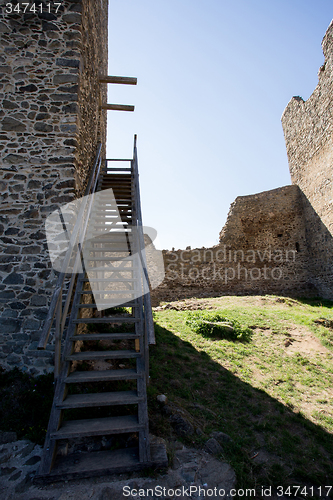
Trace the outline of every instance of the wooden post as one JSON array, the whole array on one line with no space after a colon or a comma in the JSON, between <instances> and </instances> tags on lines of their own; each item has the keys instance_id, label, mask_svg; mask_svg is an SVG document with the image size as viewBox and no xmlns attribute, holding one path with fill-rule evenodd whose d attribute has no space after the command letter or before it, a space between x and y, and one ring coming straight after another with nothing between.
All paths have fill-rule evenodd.
<instances>
[{"instance_id":1,"label":"wooden post","mask_svg":"<svg viewBox=\"0 0 333 500\"><path fill-rule=\"evenodd\" d=\"M101 75L99 79L100 84L101 83L106 83L119 84L136 85L137 83L137 78L133 77L110 76L105 76Z\"/></svg>"},{"instance_id":2,"label":"wooden post","mask_svg":"<svg viewBox=\"0 0 333 500\"><path fill-rule=\"evenodd\" d=\"M55 354L54 379L57 380L60 372L61 349L62 326L62 289L60 295L58 302L56 314L55 338Z\"/></svg>"},{"instance_id":3,"label":"wooden post","mask_svg":"<svg viewBox=\"0 0 333 500\"><path fill-rule=\"evenodd\" d=\"M111 110L122 111L128 111L133 112L135 108L133 105L114 104L102 104L101 107L101 109Z\"/></svg>"}]
</instances>

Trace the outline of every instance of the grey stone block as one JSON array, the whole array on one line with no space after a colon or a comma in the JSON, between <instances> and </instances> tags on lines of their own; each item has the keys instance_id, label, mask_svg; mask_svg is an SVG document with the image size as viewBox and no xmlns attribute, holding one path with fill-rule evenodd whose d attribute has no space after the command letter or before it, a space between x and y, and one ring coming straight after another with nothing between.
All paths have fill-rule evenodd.
<instances>
[{"instance_id":1,"label":"grey stone block","mask_svg":"<svg viewBox=\"0 0 333 500\"><path fill-rule=\"evenodd\" d=\"M7 117L5 117L2 121L2 130L6 131L10 131L23 132L26 130L26 125L20 121L13 118Z\"/></svg>"},{"instance_id":2,"label":"grey stone block","mask_svg":"<svg viewBox=\"0 0 333 500\"><path fill-rule=\"evenodd\" d=\"M21 321L9 318L0 318L0 330L3 334L8 333L15 333L19 332L21 324Z\"/></svg>"}]
</instances>

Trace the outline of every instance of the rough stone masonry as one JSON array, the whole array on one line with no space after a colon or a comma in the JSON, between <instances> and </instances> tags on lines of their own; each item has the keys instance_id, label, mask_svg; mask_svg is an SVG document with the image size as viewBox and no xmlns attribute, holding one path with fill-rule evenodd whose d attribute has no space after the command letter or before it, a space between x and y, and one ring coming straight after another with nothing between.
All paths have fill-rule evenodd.
<instances>
[{"instance_id":1,"label":"rough stone masonry","mask_svg":"<svg viewBox=\"0 0 333 500\"><path fill-rule=\"evenodd\" d=\"M106 101L106 86L99 83L100 74L107 74L107 24L108 0L62 0L57 11L54 2L35 2L36 12L23 13L24 3L15 1L13 5L21 4L20 12L8 12L7 1L0 0L0 99L1 103L0 122L1 177L0 184L0 363L7 368L18 366L35 374L53 368L53 346L49 345L46 351L36 351L37 342L57 277L52 269L48 256L44 225L45 219L53 210L81 195L100 141L105 148L106 112L99 109L100 100Z\"/></svg>"}]
</instances>

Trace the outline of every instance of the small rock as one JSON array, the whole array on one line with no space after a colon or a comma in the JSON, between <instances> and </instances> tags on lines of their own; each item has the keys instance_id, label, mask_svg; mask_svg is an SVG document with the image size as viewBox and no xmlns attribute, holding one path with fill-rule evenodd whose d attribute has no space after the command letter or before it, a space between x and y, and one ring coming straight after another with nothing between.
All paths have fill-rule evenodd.
<instances>
[{"instance_id":1,"label":"small rock","mask_svg":"<svg viewBox=\"0 0 333 500\"><path fill-rule=\"evenodd\" d=\"M166 396L162 394L163 395L158 395L156 399L157 399L158 402L162 403L166 403L167 400L167 396Z\"/></svg>"},{"instance_id":2,"label":"small rock","mask_svg":"<svg viewBox=\"0 0 333 500\"><path fill-rule=\"evenodd\" d=\"M183 470L182 469L181 474L184 480L188 483L194 483L194 482L196 479L196 472L193 470Z\"/></svg>"},{"instance_id":3,"label":"small rock","mask_svg":"<svg viewBox=\"0 0 333 500\"><path fill-rule=\"evenodd\" d=\"M171 407L167 405L164 405L162 408L162 413L168 416L172 415L173 411Z\"/></svg>"},{"instance_id":4,"label":"small rock","mask_svg":"<svg viewBox=\"0 0 333 500\"><path fill-rule=\"evenodd\" d=\"M100 451L102 448L102 444L100 442L96 442L87 445L87 451L90 452Z\"/></svg>"},{"instance_id":5,"label":"small rock","mask_svg":"<svg viewBox=\"0 0 333 500\"><path fill-rule=\"evenodd\" d=\"M11 431L9 432L0 432L0 444L10 443L13 442L17 441L17 436L15 432L11 432Z\"/></svg>"},{"instance_id":6,"label":"small rock","mask_svg":"<svg viewBox=\"0 0 333 500\"><path fill-rule=\"evenodd\" d=\"M29 84L29 85L19 87L19 91L22 92L35 92L39 89L38 88L37 86L33 84Z\"/></svg>"},{"instance_id":7,"label":"small rock","mask_svg":"<svg viewBox=\"0 0 333 500\"><path fill-rule=\"evenodd\" d=\"M72 14L67 14L63 15L63 20L67 23L81 23L81 14L77 13L70 13Z\"/></svg>"},{"instance_id":8,"label":"small rock","mask_svg":"<svg viewBox=\"0 0 333 500\"><path fill-rule=\"evenodd\" d=\"M172 424L177 434L184 437L189 435L193 435L194 431L194 429L191 423L189 422L177 412L169 417L170 421Z\"/></svg>"},{"instance_id":9,"label":"small rock","mask_svg":"<svg viewBox=\"0 0 333 500\"><path fill-rule=\"evenodd\" d=\"M223 451L222 447L221 446L215 438L210 438L206 443L204 448L205 450L206 451L211 454L218 455L222 453Z\"/></svg>"},{"instance_id":10,"label":"small rock","mask_svg":"<svg viewBox=\"0 0 333 500\"><path fill-rule=\"evenodd\" d=\"M229 324L225 322L212 322L204 320L203 319L203 323L207 324L212 327L217 327L215 326L221 327L227 331L231 333L235 332L234 331L234 328Z\"/></svg>"},{"instance_id":11,"label":"small rock","mask_svg":"<svg viewBox=\"0 0 333 500\"><path fill-rule=\"evenodd\" d=\"M220 443L223 443L232 442L232 440L230 436L222 432L215 431L210 434L211 437L215 439Z\"/></svg>"}]
</instances>

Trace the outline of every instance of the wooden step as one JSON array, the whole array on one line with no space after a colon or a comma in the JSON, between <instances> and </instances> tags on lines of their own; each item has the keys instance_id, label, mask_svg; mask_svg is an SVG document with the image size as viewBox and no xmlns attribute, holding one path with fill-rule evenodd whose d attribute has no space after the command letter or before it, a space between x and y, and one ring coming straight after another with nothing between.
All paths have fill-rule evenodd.
<instances>
[{"instance_id":1,"label":"wooden step","mask_svg":"<svg viewBox=\"0 0 333 500\"><path fill-rule=\"evenodd\" d=\"M73 323L78 324L84 323L88 324L107 323L135 323L139 321L138 319L131 317L119 317L113 316L111 317L107 316L109 317L99 318L81 318L73 320Z\"/></svg>"},{"instance_id":2,"label":"wooden step","mask_svg":"<svg viewBox=\"0 0 333 500\"><path fill-rule=\"evenodd\" d=\"M125 211L129 211L133 212L132 206L133 204L132 200L129 198L123 200L123 202L119 197L116 201L116 205L119 212L123 210ZM104 202L96 202L94 206L94 212L99 211L103 211L107 210L112 209L112 205L108 204L107 200Z\"/></svg>"},{"instance_id":3,"label":"wooden step","mask_svg":"<svg viewBox=\"0 0 333 500\"><path fill-rule=\"evenodd\" d=\"M104 276L107 273L112 274L116 273L132 272L132 274L135 270L140 271L140 267L136 266L124 267L118 267L114 265L115 261L110 261L110 264L106 263L109 261L100 261L96 262L96 266L92 261L94 259L89 259L92 265L86 265L86 271L91 275L92 272L98 272L103 273ZM126 260L118 259L120 263L126 263Z\"/></svg>"},{"instance_id":4,"label":"wooden step","mask_svg":"<svg viewBox=\"0 0 333 500\"><path fill-rule=\"evenodd\" d=\"M79 361L94 360L117 359L124 359L137 358L141 356L141 353L134 350L115 350L111 351L90 351L78 352L65 357L66 361Z\"/></svg>"},{"instance_id":5,"label":"wooden step","mask_svg":"<svg viewBox=\"0 0 333 500\"><path fill-rule=\"evenodd\" d=\"M132 184L132 180L131 176L127 175L128 176L123 176L115 174L111 176L105 176L105 174L101 180L103 182L111 183L118 186L119 185L124 183L130 185Z\"/></svg>"},{"instance_id":6,"label":"wooden step","mask_svg":"<svg viewBox=\"0 0 333 500\"><path fill-rule=\"evenodd\" d=\"M130 299L126 297L118 297L117 300L112 301L111 299L96 298L96 295L101 295L97 290L94 294L94 298L97 302L93 304L79 304L79 309L94 309L98 308L99 310L103 305L103 309L107 310L108 309L113 309L119 307L130 308L132 309L137 307L138 305L136 302L130 301ZM108 292L106 293L110 294L113 292ZM119 300L122 300L120 305Z\"/></svg>"},{"instance_id":7,"label":"wooden step","mask_svg":"<svg viewBox=\"0 0 333 500\"><path fill-rule=\"evenodd\" d=\"M102 181L119 185L125 183L131 185L132 183L132 177L129 175L124 175L115 174L111 175L103 175L102 180L101 178Z\"/></svg>"},{"instance_id":8,"label":"wooden step","mask_svg":"<svg viewBox=\"0 0 333 500\"><path fill-rule=\"evenodd\" d=\"M116 199L118 193L119 194L123 194L126 196L132 196L132 189L130 185L126 185L124 182L123 185L115 185L114 183L106 181L102 181L104 182L101 185L102 191L105 190L112 189L114 195Z\"/></svg>"},{"instance_id":9,"label":"wooden step","mask_svg":"<svg viewBox=\"0 0 333 500\"><path fill-rule=\"evenodd\" d=\"M85 252L89 252L90 256L85 256L86 261L87 260L94 260L95 255L91 255L93 253L98 254L102 254L102 256L106 253L111 253L122 254L117 257L122 260L132 255L134 255L129 251L128 247L127 249L123 248L124 249L116 248L117 249L112 248L108 248L102 247L104 248L87 248L86 247Z\"/></svg>"},{"instance_id":10,"label":"wooden step","mask_svg":"<svg viewBox=\"0 0 333 500\"><path fill-rule=\"evenodd\" d=\"M117 183L107 180L103 180L101 184L102 191L110 188L112 189L114 194L117 192L124 193L122 192L132 194L132 189L131 184L127 182Z\"/></svg>"},{"instance_id":11,"label":"wooden step","mask_svg":"<svg viewBox=\"0 0 333 500\"><path fill-rule=\"evenodd\" d=\"M97 247L89 246L85 247L84 251L86 252L93 253L106 253L104 252L113 253L126 253L127 255L123 257L125 257L131 255L133 255L132 251L127 247L125 249L125 246L121 247L117 247L113 246L116 244L108 243L103 243L103 247ZM88 256L88 260L90 257L94 257L94 255L90 256ZM112 246L107 246L110 245Z\"/></svg>"},{"instance_id":12,"label":"wooden step","mask_svg":"<svg viewBox=\"0 0 333 500\"><path fill-rule=\"evenodd\" d=\"M101 196L103 196L103 191L111 188L113 190L120 188L124 188L130 190L132 193L131 179L106 179L104 178L101 182L100 186L101 188Z\"/></svg>"},{"instance_id":13,"label":"wooden step","mask_svg":"<svg viewBox=\"0 0 333 500\"><path fill-rule=\"evenodd\" d=\"M81 290L80 295L92 295L101 294L105 295L106 294L110 294L114 293L114 290L110 289L106 290L105 289L101 290L99 289L97 290L98 289L91 291L82 291ZM123 292L124 294L133 295L134 291L133 289L125 289L121 290L115 290L118 292ZM118 306L113 306L116 307Z\"/></svg>"},{"instance_id":14,"label":"wooden step","mask_svg":"<svg viewBox=\"0 0 333 500\"><path fill-rule=\"evenodd\" d=\"M110 226L112 222L113 227L121 227L128 224L128 223L125 218L121 219L118 217L118 213L113 215L103 215L105 216L98 215L91 217L90 222L90 223L94 222L94 228L102 223L106 224L107 222Z\"/></svg>"},{"instance_id":15,"label":"wooden step","mask_svg":"<svg viewBox=\"0 0 333 500\"><path fill-rule=\"evenodd\" d=\"M109 294L115 294L119 295L120 294L129 295L132 297L124 297L129 300L133 300L133 295L135 295L135 290L131 289L115 290L96 290L98 289L91 291L84 291L79 293L82 294L86 294L90 295L94 294L103 293L105 292Z\"/></svg>"},{"instance_id":16,"label":"wooden step","mask_svg":"<svg viewBox=\"0 0 333 500\"><path fill-rule=\"evenodd\" d=\"M84 479L89 476L90 477L137 471L147 468L164 468L168 467L168 460L165 445L161 444L153 444L150 446L151 456L150 462L140 462L138 448L131 448L94 452L85 452L72 454L67 456L57 457L53 468L49 474L43 475L36 475L33 480L34 484L41 485L58 481L62 481L74 479Z\"/></svg>"},{"instance_id":17,"label":"wooden step","mask_svg":"<svg viewBox=\"0 0 333 500\"><path fill-rule=\"evenodd\" d=\"M132 232L132 228L133 226L124 221L120 221L119 219L115 220L109 219L110 220L102 219L99 221L92 221L94 233L98 238L104 231L104 234L113 233L111 234L117 233L122 236Z\"/></svg>"},{"instance_id":18,"label":"wooden step","mask_svg":"<svg viewBox=\"0 0 333 500\"><path fill-rule=\"evenodd\" d=\"M96 257L94 256L90 257L90 256L85 259L86 261L90 261L90 260L98 262L108 262L108 261L112 262L123 261L123 260L126 262L131 262L134 260L134 256L128 255L130 256L122 257L111 257L106 256L102 257ZM103 249L101 249L102 253L103 251ZM105 250L104 250L105 253L107 251Z\"/></svg>"},{"instance_id":19,"label":"wooden step","mask_svg":"<svg viewBox=\"0 0 333 500\"><path fill-rule=\"evenodd\" d=\"M113 216L118 215L118 213L123 216L128 216L128 217L132 216L133 213L131 209L127 207L119 208L118 206L113 208L114 207L108 206L103 206L102 208L98 207L94 207L91 217L94 216L112 215Z\"/></svg>"},{"instance_id":20,"label":"wooden step","mask_svg":"<svg viewBox=\"0 0 333 500\"><path fill-rule=\"evenodd\" d=\"M90 221L105 222L111 222L115 220L120 223L126 224L132 221L132 217L122 214L121 220L119 220L118 214L116 214L112 215L107 212L106 214L100 213L98 214L93 217L90 218Z\"/></svg>"},{"instance_id":21,"label":"wooden step","mask_svg":"<svg viewBox=\"0 0 333 500\"><path fill-rule=\"evenodd\" d=\"M101 309L101 305L105 309L107 309L117 307L121 305L123 307L130 307L132 308L137 307L137 304L132 302L124 302L122 301L120 305L119 303L119 299L117 302L110 303L112 302L106 300L102 301L101 299L97 299L98 304L79 304L78 308L83 309ZM94 296L99 294L99 292L95 291ZM127 300L124 298L120 300ZM107 293L111 293L113 292L109 292Z\"/></svg>"},{"instance_id":22,"label":"wooden step","mask_svg":"<svg viewBox=\"0 0 333 500\"><path fill-rule=\"evenodd\" d=\"M120 235L122 239L124 236L122 233L121 235L114 233L111 237L110 233L106 233L107 236L103 239L102 240L101 236L97 236L97 237L93 239L93 243L115 243L117 238L118 238L118 240ZM131 240L132 242L132 237L128 237L130 242Z\"/></svg>"},{"instance_id":23,"label":"wooden step","mask_svg":"<svg viewBox=\"0 0 333 500\"><path fill-rule=\"evenodd\" d=\"M131 288L132 289L114 290L106 290L106 293L110 294L123 295L130 295L130 297L117 297L118 298L116 299L122 298L128 300L126 301L133 300L134 300L133 295L135 295L136 291ZM94 294L94 295L99 293L100 291L103 293L101 290L92 290L91 295ZM112 281L110 280L106 280L111 283ZM86 292L81 292L84 293L88 293L88 291ZM112 297L115 299L116 297ZM106 271L109 272L111 271Z\"/></svg>"},{"instance_id":24,"label":"wooden step","mask_svg":"<svg viewBox=\"0 0 333 500\"><path fill-rule=\"evenodd\" d=\"M109 381L126 380L134 380L140 378L140 374L137 373L135 369L121 369L119 370L105 370L83 371L77 371L73 372L66 377L65 382L68 383L82 383L99 382L101 381L105 382Z\"/></svg>"},{"instance_id":25,"label":"wooden step","mask_svg":"<svg viewBox=\"0 0 333 500\"><path fill-rule=\"evenodd\" d=\"M108 231L112 231L116 230L120 233L129 231L132 226L130 226L124 221L119 221L117 217L116 221L116 225L111 219L107 220L98 218L100 219L93 219L95 220L94 224L94 228L97 229L104 228L110 230Z\"/></svg>"},{"instance_id":26,"label":"wooden step","mask_svg":"<svg viewBox=\"0 0 333 500\"><path fill-rule=\"evenodd\" d=\"M118 246L109 248L110 247L105 248L103 247L99 248L88 245L84 247L85 252L86 251L98 253L99 252L120 252L129 253L130 251L131 250L127 247L129 246ZM94 240L90 243L94 244ZM117 243L118 242L114 243L117 244ZM119 241L118 244L119 245Z\"/></svg>"},{"instance_id":27,"label":"wooden step","mask_svg":"<svg viewBox=\"0 0 333 500\"><path fill-rule=\"evenodd\" d=\"M116 170L120 172L125 172L123 171L128 170L132 172L132 168L130 167L112 167L108 166L106 170L107 171L114 172L112 171ZM120 159L122 160L112 160L115 161L126 161L130 162L133 160L126 160ZM110 160L112 159L108 160L106 161L112 161ZM114 174L109 174L112 175Z\"/></svg>"},{"instance_id":28,"label":"wooden step","mask_svg":"<svg viewBox=\"0 0 333 500\"><path fill-rule=\"evenodd\" d=\"M133 171L132 170L131 167L125 168L126 167L122 168L112 167L107 167L107 173L110 172L119 171L119 172L121 171L126 172L124 171L129 172ZM110 175L114 175L112 174L107 174Z\"/></svg>"},{"instance_id":29,"label":"wooden step","mask_svg":"<svg viewBox=\"0 0 333 500\"><path fill-rule=\"evenodd\" d=\"M80 394L68 395L64 401L56 405L59 409L82 408L93 407L117 405L137 404L139 402L143 400L143 398L139 398L136 391L121 391L119 392L112 392L96 393Z\"/></svg>"},{"instance_id":30,"label":"wooden step","mask_svg":"<svg viewBox=\"0 0 333 500\"><path fill-rule=\"evenodd\" d=\"M104 204L110 203L112 207L112 202L114 205L114 201L115 199L117 206L119 201L120 201L127 204L134 204L134 202L130 191L125 192L127 191L123 190L121 191L115 190L113 188L113 196L114 196L113 200L109 199L109 201L106 196L104 200L103 198L99 200L98 201L96 207L106 208ZM104 189L108 189L106 186Z\"/></svg>"},{"instance_id":31,"label":"wooden step","mask_svg":"<svg viewBox=\"0 0 333 500\"><path fill-rule=\"evenodd\" d=\"M118 188L124 186L128 186L130 189L132 185L132 180L130 176L125 177L115 176L110 177L104 176L101 180L101 186L103 186L103 184L107 184L112 185L113 188Z\"/></svg>"},{"instance_id":32,"label":"wooden step","mask_svg":"<svg viewBox=\"0 0 333 500\"><path fill-rule=\"evenodd\" d=\"M121 210L122 208L129 209L134 203L131 197L117 197L116 200L118 210ZM108 201L102 202L103 201L99 202L96 202L94 206L94 210L99 209L103 209L108 208L105 204L109 202ZM119 204L123 205L123 207L119 206ZM111 203L110 200L109 203Z\"/></svg>"},{"instance_id":33,"label":"wooden step","mask_svg":"<svg viewBox=\"0 0 333 500\"><path fill-rule=\"evenodd\" d=\"M92 419L84 419L80 420L64 421L59 430L51 434L51 439L70 439L78 437L94 436L98 436L123 433L130 433L139 431L144 426L139 424L137 416L133 415L126 415L128 416L116 417L112 417Z\"/></svg>"},{"instance_id":34,"label":"wooden step","mask_svg":"<svg viewBox=\"0 0 333 500\"><path fill-rule=\"evenodd\" d=\"M87 334L73 335L70 339L70 340L75 341L86 341L97 340L95 341L102 340L128 340L135 339L139 338L139 335L135 333L122 333L118 332L120 333L105 333Z\"/></svg>"},{"instance_id":35,"label":"wooden step","mask_svg":"<svg viewBox=\"0 0 333 500\"><path fill-rule=\"evenodd\" d=\"M132 282L137 281L133 278L110 278L104 278L98 279L100 278L95 278L89 279L85 278L85 279L80 280L80 282L113 282L126 282L130 283L128 282L134 283Z\"/></svg>"}]
</instances>

